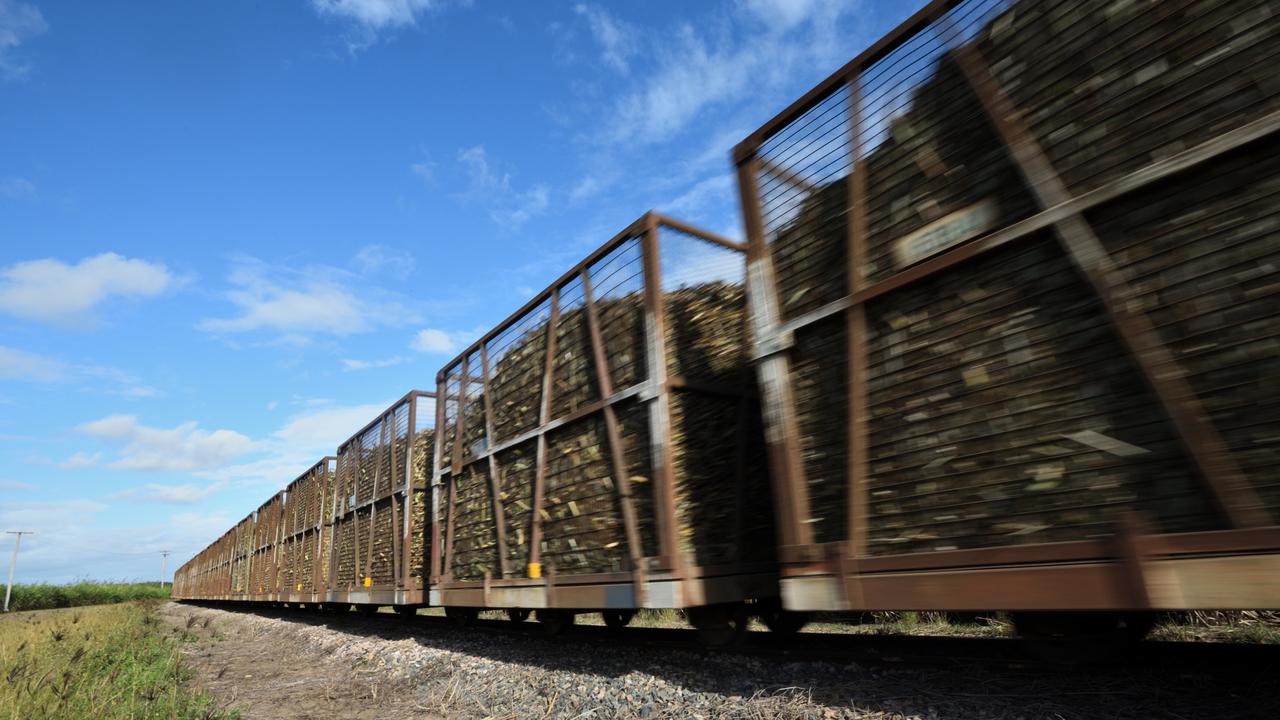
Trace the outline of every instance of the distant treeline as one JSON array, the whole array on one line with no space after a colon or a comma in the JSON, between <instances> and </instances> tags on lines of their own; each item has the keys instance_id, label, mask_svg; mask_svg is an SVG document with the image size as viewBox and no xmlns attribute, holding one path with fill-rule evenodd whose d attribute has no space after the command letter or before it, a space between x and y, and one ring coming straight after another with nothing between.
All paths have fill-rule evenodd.
<instances>
[{"instance_id":1,"label":"distant treeline","mask_svg":"<svg viewBox=\"0 0 1280 720\"><path fill-rule=\"evenodd\" d=\"M61 585L45 584L19 584L13 586L9 607L11 611L19 611L107 604L143 599L167 599L171 593L167 583L162 589L157 582L145 583L119 583L86 581Z\"/></svg>"}]
</instances>

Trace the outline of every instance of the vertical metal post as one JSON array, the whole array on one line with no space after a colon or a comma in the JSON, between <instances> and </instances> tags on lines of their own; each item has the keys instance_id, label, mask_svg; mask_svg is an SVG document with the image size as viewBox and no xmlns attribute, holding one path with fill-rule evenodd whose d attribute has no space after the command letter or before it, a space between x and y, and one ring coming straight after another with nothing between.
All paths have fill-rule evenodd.
<instances>
[{"instance_id":1,"label":"vertical metal post","mask_svg":"<svg viewBox=\"0 0 1280 720\"><path fill-rule=\"evenodd\" d=\"M605 404L603 409L612 470L627 542L637 605L643 605L645 568L628 472L623 451L620 426L613 404ZM595 305L589 271L585 266L580 274L584 295L584 305L599 391L603 401L613 396L611 370L603 343L602 333Z\"/></svg>"},{"instance_id":2,"label":"vertical metal post","mask_svg":"<svg viewBox=\"0 0 1280 720\"><path fill-rule=\"evenodd\" d=\"M488 453L489 481L499 563L500 576L506 579L509 575L505 522L505 512L500 497L500 488L499 467L495 453ZM486 342L480 346L482 373L482 389L485 432L488 445L492 447L495 441L493 434L493 418L492 401L490 395L490 372Z\"/></svg>"},{"instance_id":3,"label":"vertical metal post","mask_svg":"<svg viewBox=\"0 0 1280 720\"><path fill-rule=\"evenodd\" d=\"M676 474L670 448L671 422L666 340L666 316L661 284L660 245L660 225L657 217L651 213L646 215L644 229L640 239L641 246L644 290L646 346L645 353L648 381L657 393L649 407L649 429L654 498L655 524L661 566L681 574L685 562L679 546L679 532L675 498Z\"/></svg>"},{"instance_id":4,"label":"vertical metal post","mask_svg":"<svg viewBox=\"0 0 1280 720\"><path fill-rule=\"evenodd\" d=\"M799 447L799 434L789 360L785 350L789 339L778 336L781 315L770 255L765 241L758 183L758 148L737 167L744 223L748 240L748 298L762 406L764 412L769 460L777 507L778 531L781 548L780 559L786 563L788 548L812 545L813 539L807 485Z\"/></svg>"},{"instance_id":5,"label":"vertical metal post","mask_svg":"<svg viewBox=\"0 0 1280 720\"><path fill-rule=\"evenodd\" d=\"M840 551L850 559L840 565L851 568L853 578L841 577L842 585L855 587L854 597L846 598L851 607L862 607L864 603L857 578L857 558L866 555L869 488L867 366L866 331L866 307L864 303L853 303L847 311L847 364L848 374L847 419L847 437L846 534L847 546ZM850 172L848 185L850 213L847 220L847 291L853 296L865 286L867 169L862 157L862 130L864 125L860 74L855 71L849 75Z\"/></svg>"},{"instance_id":6,"label":"vertical metal post","mask_svg":"<svg viewBox=\"0 0 1280 720\"><path fill-rule=\"evenodd\" d=\"M544 428L550 417L551 402L554 388L552 375L556 350L556 328L559 318L559 287L553 287L550 299L550 315L547 328L546 348L542 384L542 393L539 414L539 431L537 436L535 477L532 518L530 536L531 542L528 571L529 577L542 577L541 561L542 515L545 487L547 442Z\"/></svg>"},{"instance_id":7,"label":"vertical metal post","mask_svg":"<svg viewBox=\"0 0 1280 720\"><path fill-rule=\"evenodd\" d=\"M162 569L159 586L163 589L165 585L165 580L167 569L167 559L171 551L165 550L161 551L162 559ZM16 554L16 546L15 548L15 556ZM7 601L6 606L7 608Z\"/></svg>"},{"instance_id":8,"label":"vertical metal post","mask_svg":"<svg viewBox=\"0 0 1280 720\"><path fill-rule=\"evenodd\" d=\"M417 435L417 402L422 395L415 393L410 396L406 432L406 452L404 474L403 526L401 531L403 536L401 557L398 561L403 566L400 574L405 588L411 588L412 566L412 503L415 492L413 472L414 447Z\"/></svg>"},{"instance_id":9,"label":"vertical metal post","mask_svg":"<svg viewBox=\"0 0 1280 720\"><path fill-rule=\"evenodd\" d=\"M12 552L4 603L3 612L8 612L17 556L20 547L21 537L25 534L34 534L34 531L7 531L7 534L15 535L15 544Z\"/></svg>"}]
</instances>

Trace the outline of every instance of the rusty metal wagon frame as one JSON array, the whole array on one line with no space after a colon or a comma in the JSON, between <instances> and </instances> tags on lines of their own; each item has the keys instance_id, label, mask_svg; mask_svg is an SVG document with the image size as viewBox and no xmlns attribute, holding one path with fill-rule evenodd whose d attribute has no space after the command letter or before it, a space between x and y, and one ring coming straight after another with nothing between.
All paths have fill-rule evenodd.
<instances>
[{"instance_id":1,"label":"rusty metal wagon frame","mask_svg":"<svg viewBox=\"0 0 1280 720\"><path fill-rule=\"evenodd\" d=\"M365 605L424 605L427 599L422 574L414 570L412 559L414 533L427 533L427 528L413 528L413 498L421 493L424 504L430 490L425 482L413 481L414 442L420 421L432 421L434 412L419 413L419 401L433 402L436 393L414 390L403 396L339 447L333 477L332 515L326 519L328 562L326 602ZM371 574L375 543L390 544L389 572L375 581ZM343 526L351 526L351 555L352 571L349 578L344 576L341 542ZM391 514L389 538L375 536L379 512ZM360 477L372 473L367 485ZM419 536L418 541L425 544L427 538ZM424 520L430 520L429 509Z\"/></svg>"},{"instance_id":2,"label":"rusty metal wagon frame","mask_svg":"<svg viewBox=\"0 0 1280 720\"><path fill-rule=\"evenodd\" d=\"M437 434L434 480L430 604L466 608L524 608L603 609L666 608L739 601L753 597L777 597L776 566L769 562L743 562L717 567L694 567L680 549L671 444L671 404L675 393L699 393L755 401L754 387L720 386L669 373L660 255L663 232L674 232L736 255L744 271L745 245L651 211L637 219L451 361L438 375ZM548 476L549 435L566 426L594 419L602 422L606 441L604 451L623 528L625 559L621 571L567 573L542 557L543 520ZM615 371L602 334L599 295L593 296L592 267L627 243L638 243L643 300L643 367L637 380L615 387ZM507 437L496 437L491 384L493 342L505 333L526 332L520 322L544 311L544 332L536 418L532 428ZM582 290L575 306L585 319L591 379L596 385L599 397L576 408L556 414L553 376L558 318L565 312L563 293L571 284ZM485 475L488 510L492 517L494 562L481 579L454 578L459 474L475 470ZM523 563L515 562L500 500L503 452L531 445L536 448L531 494L532 507ZM638 403L646 419L650 447L645 450L652 473L653 545L656 555L644 551L637 508L641 495L630 481L619 418L622 403ZM484 395L476 413L466 411L474 392ZM741 467L736 478L723 478L745 492ZM483 439L473 446L467 443L475 430Z\"/></svg>"},{"instance_id":3,"label":"rusty metal wagon frame","mask_svg":"<svg viewBox=\"0 0 1280 720\"><path fill-rule=\"evenodd\" d=\"M958 17L977 3L934 0L742 141L734 151L750 261L748 283L777 507L785 605L796 610L930 609L1106 609L1275 607L1280 600L1280 529L1240 471L1178 364L1145 315L1127 304L1132 289L1098 239L1085 213L1162 181L1184 177L1216 159L1278 135L1280 113L1262 114L1084 191L1070 190L1014 103ZM866 307L872 301L1044 232L1051 232L1100 300L1122 345L1158 399L1228 530L1152 535L1136 517L1119 524L1112 539L875 556L867 552L868 477ZM940 39L1036 202L1029 217L945 248L922 261L876 281L866 279L868 174L861 142L883 118L871 117L861 95L862 79L874 65L927 32ZM797 316L784 317L763 193L782 186L803 194L815 189L803 173L775 163L765 150L769 142L798 125L825 104L847 118L840 161L847 170L847 270L845 295ZM792 353L797 331L842 318L847 331L847 463L843 473L847 505L844 541L817 543L811 523L809 488L801 455Z\"/></svg>"}]
</instances>

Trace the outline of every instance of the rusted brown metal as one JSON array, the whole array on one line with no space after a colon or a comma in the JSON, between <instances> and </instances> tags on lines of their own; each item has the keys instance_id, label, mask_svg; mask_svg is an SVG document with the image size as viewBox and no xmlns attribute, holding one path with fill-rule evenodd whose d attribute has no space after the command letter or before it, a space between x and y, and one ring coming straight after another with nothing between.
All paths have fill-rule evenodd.
<instances>
[{"instance_id":1,"label":"rusted brown metal","mask_svg":"<svg viewBox=\"0 0 1280 720\"><path fill-rule=\"evenodd\" d=\"M653 466L655 519L658 530L658 567L665 569L680 568L684 563L679 551L674 484L675 472L668 442L671 424L669 395L661 392L649 404L649 427L650 455ZM647 375L651 383L660 386L670 381L667 364L666 320L661 290L661 266L659 256L660 231L657 216L649 212L644 218L644 226L641 238L642 271L645 279L644 300Z\"/></svg>"},{"instance_id":2,"label":"rusted brown metal","mask_svg":"<svg viewBox=\"0 0 1280 720\"><path fill-rule=\"evenodd\" d=\"M1227 447L1206 415L1201 402L1187 383L1185 373L1176 362L1144 314L1132 312L1125 299L1131 292L1128 284L1082 214L1067 216L1054 225L1065 250L1091 283L1105 307L1122 341L1171 419L1179 435L1222 511L1235 527L1258 527L1272 522L1252 487L1246 482ZM1021 115L1001 89L975 47L967 45L952 52L987 115L1026 180L1042 209L1062 204L1071 198L1069 193L1036 140L1020 119Z\"/></svg>"},{"instance_id":3,"label":"rusted brown metal","mask_svg":"<svg viewBox=\"0 0 1280 720\"><path fill-rule=\"evenodd\" d=\"M500 499L500 476L496 453L488 453L490 496L495 525L500 573L503 578L510 576L505 523L505 514ZM485 426L485 435L487 443L492 443L494 436L492 403L489 390L490 384L488 353L487 345L481 345L483 407Z\"/></svg>"},{"instance_id":4,"label":"rusted brown metal","mask_svg":"<svg viewBox=\"0 0 1280 720\"><path fill-rule=\"evenodd\" d=\"M1235 128L1224 118L1222 131L1181 148L1176 141L1152 154L1160 157L1071 195L1033 139L1021 116L996 87L997 106L974 79L992 80L985 64L959 62L999 138L1032 189L1040 209L930 255L889 275L880 264L875 281L862 274L869 261L857 242L867 223L867 174L858 140L869 135L916 137L919 125L894 126L893 102L883 97L870 131L863 127L858 93L878 81L903 98L912 85L932 81L885 79L901 64L863 73L901 47L900 60L933 64L942 44L958 45L959 33L936 23L962 2L932 2L749 136L734 149L751 261L752 313L757 329L757 365L765 407L775 485L779 490L780 548L792 597L815 600L820 609L883 609L993 606L993 598L1005 598L1008 607L1052 609L1054 602L1081 608L1166 607L1184 592L1188 606L1203 607L1215 591L1201 581L1220 565L1222 574L1244 581L1255 600L1276 588L1249 580L1245 567L1266 567L1266 559L1249 560L1239 553L1271 553L1265 533L1226 541L1222 532L1152 536L1133 529L1120 531L1111 540L866 556L864 535L867 498L856 491L866 475L866 435L856 425L866 423L865 349L856 337L867 332L865 308L870 301L890 302L889 293L939 275L988 252L1051 229L1060 234L1065 249L1104 303L1127 353L1136 361L1224 512L1238 528L1274 522L1241 472L1158 335L1083 215L1158 182L1183 178L1192 170L1278 133L1280 113L1261 114ZM818 547L797 532L811 517L807 506L798 512L796 500L808 500L792 423L797 409L782 379L791 375L782 363L793 351L793 334L841 313L846 315L849 390L847 544ZM805 197L834 183L831 159L815 171L816 159L804 154L791 166L786 131L812 121L805 114L825 104L822 123L854 132L847 183L848 295L782 319L765 213L768 201L770 222L787 223ZM1041 8L1029 2L1016 14L1005 7L957 9L971 25L963 30L965 43L1008 41L992 38ZM1154 575L1166 584L1169 573L1189 582L1142 599L1134 567L1147 568L1149 557L1176 550L1195 553L1221 542L1223 557L1183 556ZM834 95L848 91L847 120L831 120ZM1090 567L1041 568L1051 563L1093 563ZM928 218L925 206L901 208ZM761 198L761 180L770 183L770 196ZM1006 562L1019 565L1018 569L991 569ZM1037 108L1036 121L1043 124L1045 108ZM1000 16L999 28L981 27ZM971 46L957 56L978 56ZM834 578L835 589L821 578Z\"/></svg>"},{"instance_id":5,"label":"rusted brown metal","mask_svg":"<svg viewBox=\"0 0 1280 720\"><path fill-rule=\"evenodd\" d=\"M605 421L611 467L614 475L614 484L621 513L632 571L635 577L635 592L638 604L643 604L645 570L636 514L632 498L630 481L623 453L622 438L617 417L612 405L605 405L602 411ZM580 275L584 294L584 304L597 382L602 396L609 397L613 395L611 372L602 337L593 296L589 271L585 267Z\"/></svg>"},{"instance_id":6,"label":"rusted brown metal","mask_svg":"<svg viewBox=\"0 0 1280 720\"><path fill-rule=\"evenodd\" d=\"M545 433L537 434L535 481L533 492L533 508L531 524L531 541L529 567L529 571L536 571L541 565L542 517L545 492L547 443ZM545 425L549 419L554 387L552 380L552 373L556 349L556 328L559 318L559 285L555 285L550 294L550 318L547 325L546 349L539 415L540 425Z\"/></svg>"},{"instance_id":7,"label":"rusted brown metal","mask_svg":"<svg viewBox=\"0 0 1280 720\"><path fill-rule=\"evenodd\" d=\"M781 547L812 544L812 531L807 522L809 515L808 493L798 449L798 430L790 381L790 363L784 351L791 341L789 337L779 337L777 330L781 316L774 286L771 262L765 242L763 223L760 212L758 181L758 160L750 157L737 167L745 228L748 240L748 305L752 322L752 338L758 348L756 362L766 427L766 436L776 508L777 528Z\"/></svg>"}]
</instances>

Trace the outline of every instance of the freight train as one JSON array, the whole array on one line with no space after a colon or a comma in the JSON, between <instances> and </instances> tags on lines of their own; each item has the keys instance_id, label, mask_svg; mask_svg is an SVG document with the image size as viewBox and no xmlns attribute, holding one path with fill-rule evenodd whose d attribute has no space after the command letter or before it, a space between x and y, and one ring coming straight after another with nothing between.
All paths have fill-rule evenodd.
<instances>
[{"instance_id":1,"label":"freight train","mask_svg":"<svg viewBox=\"0 0 1280 720\"><path fill-rule=\"evenodd\" d=\"M554 633L590 611L621 627L639 608L679 608L712 643L731 639L754 614L778 631L795 631L808 611L1011 610L1022 633L1140 633L1152 610L1280 608L1280 311L1280 74L1280 7L1247 0L938 1L930 3L740 143L733 151L747 240L742 244L651 211L606 243L440 370L433 392L413 391L176 572L175 598L349 609L442 607L462 624L489 608L523 620L532 611Z\"/></svg>"}]
</instances>

